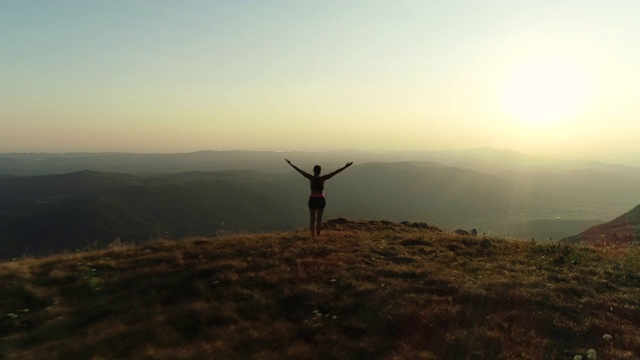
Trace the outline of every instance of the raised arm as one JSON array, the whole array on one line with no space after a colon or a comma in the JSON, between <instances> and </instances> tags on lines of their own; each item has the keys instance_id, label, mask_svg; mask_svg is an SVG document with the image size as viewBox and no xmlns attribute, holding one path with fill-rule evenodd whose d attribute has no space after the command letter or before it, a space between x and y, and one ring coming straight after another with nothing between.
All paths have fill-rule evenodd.
<instances>
[{"instance_id":1,"label":"raised arm","mask_svg":"<svg viewBox=\"0 0 640 360\"><path fill-rule=\"evenodd\" d=\"M314 177L313 176L305 172L293 164L287 159L285 157L286 162L297 171L306 178L310 179L310 178Z\"/></svg>"},{"instance_id":2,"label":"raised arm","mask_svg":"<svg viewBox=\"0 0 640 360\"><path fill-rule=\"evenodd\" d=\"M346 165L326 175L325 175L321 177L325 180L327 180L331 178L337 174L344 170L353 164L353 162L348 162Z\"/></svg>"}]
</instances>

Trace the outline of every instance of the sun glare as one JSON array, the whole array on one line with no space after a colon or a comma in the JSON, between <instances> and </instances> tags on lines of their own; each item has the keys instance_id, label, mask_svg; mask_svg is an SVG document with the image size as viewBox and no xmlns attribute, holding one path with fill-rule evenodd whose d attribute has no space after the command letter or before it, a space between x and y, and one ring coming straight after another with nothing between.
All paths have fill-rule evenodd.
<instances>
[{"instance_id":1,"label":"sun glare","mask_svg":"<svg viewBox=\"0 0 640 360\"><path fill-rule=\"evenodd\" d=\"M586 93L587 77L583 70L577 65L563 58L551 57L539 57L528 61L518 66L507 80L504 90L504 102L507 110L519 120L538 125L551 123L569 118L579 112L583 107L586 100Z\"/></svg>"}]
</instances>

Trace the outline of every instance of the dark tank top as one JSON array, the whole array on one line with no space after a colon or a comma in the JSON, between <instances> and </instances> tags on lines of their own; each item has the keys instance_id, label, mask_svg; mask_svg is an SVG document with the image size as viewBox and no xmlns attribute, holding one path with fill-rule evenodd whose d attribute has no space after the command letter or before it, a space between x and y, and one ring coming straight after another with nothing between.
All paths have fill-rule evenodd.
<instances>
[{"instance_id":1,"label":"dark tank top","mask_svg":"<svg viewBox=\"0 0 640 360\"><path fill-rule=\"evenodd\" d=\"M317 177L313 177L310 181L310 184L311 190L319 191L323 191L324 186L324 182L321 178Z\"/></svg>"}]
</instances>

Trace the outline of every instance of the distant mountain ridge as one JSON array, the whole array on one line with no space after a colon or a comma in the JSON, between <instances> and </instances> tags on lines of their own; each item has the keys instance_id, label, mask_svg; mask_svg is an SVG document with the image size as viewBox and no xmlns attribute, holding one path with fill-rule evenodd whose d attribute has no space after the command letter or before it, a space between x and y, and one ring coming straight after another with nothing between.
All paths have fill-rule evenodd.
<instances>
[{"instance_id":1,"label":"distant mountain ridge","mask_svg":"<svg viewBox=\"0 0 640 360\"><path fill-rule=\"evenodd\" d=\"M605 245L612 243L626 244L633 243L640 243L640 205L638 205L631 210L609 222L591 227L579 234L567 238L564 240L571 242L596 243Z\"/></svg>"},{"instance_id":2,"label":"distant mountain ridge","mask_svg":"<svg viewBox=\"0 0 640 360\"><path fill-rule=\"evenodd\" d=\"M0 154L0 174L29 176L34 175L59 174L88 170L104 172L117 172L138 175L151 175L195 171L250 170L264 172L281 172L283 168L283 158L289 158L300 166L309 168L316 164L321 164L327 168L342 165L347 161L353 161L358 164L370 162L431 162L453 167L469 169L502 175L509 173L554 173L585 169L593 169L620 177L640 179L640 168L592 161L568 160L556 160L543 157L535 157L508 150L488 148L441 151L396 151L382 152L348 151L312 152L296 151L245 151L241 150L219 151L208 150L185 153L74 153L59 154L53 153L8 153Z\"/></svg>"},{"instance_id":3,"label":"distant mountain ridge","mask_svg":"<svg viewBox=\"0 0 640 360\"><path fill-rule=\"evenodd\" d=\"M480 233L541 239L559 239L578 233L591 226L611 219L640 202L640 168L589 162L554 162L505 150L485 148L465 151L372 153L368 152L287 152L211 151L177 154L0 154L0 258L16 253L79 248L95 243L105 244L119 237L125 240L143 240L159 237L177 238L194 235L212 236L222 231L277 231L305 227L308 221L306 205L309 184L282 160L288 156L301 168L310 170L314 164L322 164L325 173L354 160L356 165L328 182L326 190L328 205L327 216L425 222L447 230L476 228Z\"/></svg>"}]
</instances>

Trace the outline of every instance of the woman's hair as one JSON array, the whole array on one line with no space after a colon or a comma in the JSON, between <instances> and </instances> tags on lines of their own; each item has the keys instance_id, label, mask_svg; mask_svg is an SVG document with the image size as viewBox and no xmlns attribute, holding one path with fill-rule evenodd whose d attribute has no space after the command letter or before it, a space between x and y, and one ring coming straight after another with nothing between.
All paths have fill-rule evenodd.
<instances>
[{"instance_id":1,"label":"woman's hair","mask_svg":"<svg viewBox=\"0 0 640 360\"><path fill-rule=\"evenodd\" d=\"M315 165L313 169L314 175L317 176L320 174L321 170L321 166L319 165Z\"/></svg>"}]
</instances>

